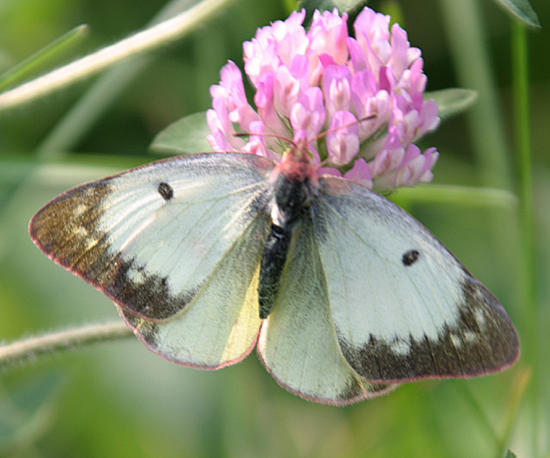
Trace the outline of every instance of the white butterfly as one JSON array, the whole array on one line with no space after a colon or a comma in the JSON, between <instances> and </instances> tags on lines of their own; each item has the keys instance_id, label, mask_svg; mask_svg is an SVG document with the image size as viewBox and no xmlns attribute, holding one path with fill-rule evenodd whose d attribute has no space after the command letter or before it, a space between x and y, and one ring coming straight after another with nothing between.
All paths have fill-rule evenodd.
<instances>
[{"instance_id":1,"label":"white butterfly","mask_svg":"<svg viewBox=\"0 0 550 458\"><path fill-rule=\"evenodd\" d=\"M42 208L29 224L32 239L47 255L106 294L119 306L120 314L147 348L180 364L213 370L241 361L255 346L266 368L283 387L307 399L323 403L346 404L385 393L398 383L429 377L467 377L501 370L515 361L520 350L515 329L497 299L459 263L445 247L415 219L387 199L356 183L330 176L317 177L307 157L292 150L280 164L248 154L201 154L163 160L69 190Z\"/></svg>"}]
</instances>

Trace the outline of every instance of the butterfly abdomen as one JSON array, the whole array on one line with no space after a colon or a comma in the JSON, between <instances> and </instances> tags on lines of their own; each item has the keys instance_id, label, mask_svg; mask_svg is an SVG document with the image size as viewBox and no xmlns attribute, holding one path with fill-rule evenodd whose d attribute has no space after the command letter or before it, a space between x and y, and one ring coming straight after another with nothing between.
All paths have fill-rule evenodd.
<instances>
[{"instance_id":1,"label":"butterfly abdomen","mask_svg":"<svg viewBox=\"0 0 550 458\"><path fill-rule=\"evenodd\" d=\"M265 245L262 257L260 273L260 280L258 289L259 303L259 315L261 319L267 318L274 304L275 299L280 288L280 284L281 276L286 259L291 238L292 232L273 223Z\"/></svg>"},{"instance_id":2,"label":"butterfly abdomen","mask_svg":"<svg viewBox=\"0 0 550 458\"><path fill-rule=\"evenodd\" d=\"M272 201L271 214L272 225L263 251L258 289L259 303L259 314L261 319L266 319L273 307L280 288L281 277L286 260L294 228L302 216L309 208L314 191L315 183L315 175L310 164L291 159L282 162L274 171L273 197Z\"/></svg>"}]
</instances>

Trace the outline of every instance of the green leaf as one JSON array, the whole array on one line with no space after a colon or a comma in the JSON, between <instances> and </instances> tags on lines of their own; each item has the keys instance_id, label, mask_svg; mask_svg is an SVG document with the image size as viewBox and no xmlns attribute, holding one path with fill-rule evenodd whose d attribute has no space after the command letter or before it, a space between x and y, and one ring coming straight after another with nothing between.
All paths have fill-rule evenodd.
<instances>
[{"instance_id":1,"label":"green leaf","mask_svg":"<svg viewBox=\"0 0 550 458\"><path fill-rule=\"evenodd\" d=\"M472 90L459 88L449 88L447 89L429 92L424 93L424 99L432 99L437 103L439 108L438 113L441 119L446 119L467 110L474 103L477 98L477 92Z\"/></svg>"},{"instance_id":2,"label":"green leaf","mask_svg":"<svg viewBox=\"0 0 550 458\"><path fill-rule=\"evenodd\" d=\"M533 27L540 27L540 23L538 17L536 13L531 6L528 0L495 0L502 6L511 14L525 23Z\"/></svg>"},{"instance_id":3,"label":"green leaf","mask_svg":"<svg viewBox=\"0 0 550 458\"><path fill-rule=\"evenodd\" d=\"M206 138L210 131L207 125L205 112L200 112L185 117L171 124L157 135L151 144L150 149L156 152L174 154L180 154L204 152L211 151L211 147L207 141Z\"/></svg>"},{"instance_id":4,"label":"green leaf","mask_svg":"<svg viewBox=\"0 0 550 458\"><path fill-rule=\"evenodd\" d=\"M359 8L367 3L365 0L298 0L297 10L304 8L306 11L306 17L304 21L304 26L309 26L314 12L316 9L322 11L327 10L331 11L335 8L341 13L348 13L359 9Z\"/></svg>"},{"instance_id":5,"label":"green leaf","mask_svg":"<svg viewBox=\"0 0 550 458\"><path fill-rule=\"evenodd\" d=\"M517 455L510 450L507 450L505 457L506 458L517 458Z\"/></svg>"},{"instance_id":6,"label":"green leaf","mask_svg":"<svg viewBox=\"0 0 550 458\"><path fill-rule=\"evenodd\" d=\"M88 25L79 25L63 35L42 49L0 75L0 91L32 75L37 73L42 69L53 64L58 61L79 43L88 35Z\"/></svg>"}]
</instances>

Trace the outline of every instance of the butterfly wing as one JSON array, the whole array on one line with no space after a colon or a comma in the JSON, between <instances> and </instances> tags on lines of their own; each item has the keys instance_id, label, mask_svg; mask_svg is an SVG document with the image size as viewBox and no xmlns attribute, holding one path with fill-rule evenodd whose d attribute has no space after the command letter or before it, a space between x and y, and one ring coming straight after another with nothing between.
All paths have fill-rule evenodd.
<instances>
[{"instance_id":1,"label":"butterfly wing","mask_svg":"<svg viewBox=\"0 0 550 458\"><path fill-rule=\"evenodd\" d=\"M169 319L161 322L152 322L120 308L121 314L137 336L149 349L175 362L196 367L216 369L239 361L250 353L256 340L260 326L257 289L259 272L259 263L266 234L266 227L260 217L244 233L219 263L212 274L205 280L200 289L183 311Z\"/></svg>"},{"instance_id":2,"label":"butterfly wing","mask_svg":"<svg viewBox=\"0 0 550 458\"><path fill-rule=\"evenodd\" d=\"M493 295L460 264L456 259L430 232L411 216L390 201L362 186L334 177L322 177L320 181L319 194L312 207L315 235L326 280L329 306L339 345L348 363L360 375L371 381L384 382L411 380L426 377L466 377L498 371L510 365L518 357L519 345L515 330L504 310Z\"/></svg>"},{"instance_id":3,"label":"butterfly wing","mask_svg":"<svg viewBox=\"0 0 550 458\"><path fill-rule=\"evenodd\" d=\"M238 359L248 352L253 345L260 323L250 309L253 301L257 305L255 272L261 256L261 249L269 228L269 219L264 210L267 200L265 180L273 166L272 162L253 155L205 154L168 159L131 170L115 176L74 188L56 198L37 213L30 223L31 236L37 245L56 262L80 276L107 295L124 310L123 314L138 336L155 351L182 363L208 367L218 367ZM181 331L183 316L190 317L185 335Z\"/></svg>"},{"instance_id":4,"label":"butterfly wing","mask_svg":"<svg viewBox=\"0 0 550 458\"><path fill-rule=\"evenodd\" d=\"M271 314L263 323L258 345L258 352L266 367L280 385L299 396L318 402L334 404L348 404L386 392L394 387L386 385L371 384L354 372L344 358L337 342L337 338L330 316L326 285L310 218L304 218L295 230L281 279L281 287Z\"/></svg>"}]
</instances>

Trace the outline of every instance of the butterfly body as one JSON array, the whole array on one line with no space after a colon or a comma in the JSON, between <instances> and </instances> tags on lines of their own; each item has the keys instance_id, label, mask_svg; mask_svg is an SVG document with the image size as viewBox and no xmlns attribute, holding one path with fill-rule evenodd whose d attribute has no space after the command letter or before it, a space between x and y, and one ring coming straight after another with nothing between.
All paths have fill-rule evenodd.
<instances>
[{"instance_id":1,"label":"butterfly body","mask_svg":"<svg viewBox=\"0 0 550 458\"><path fill-rule=\"evenodd\" d=\"M317 181L314 169L306 156L298 157L294 147L273 170L268 182L272 183L270 209L271 226L262 257L259 281L259 314L261 319L267 318L273 306L280 288L280 281L294 229L299 220L308 212L311 202L316 193Z\"/></svg>"},{"instance_id":2,"label":"butterfly body","mask_svg":"<svg viewBox=\"0 0 550 458\"><path fill-rule=\"evenodd\" d=\"M138 338L154 352L181 364L213 370L240 361L256 346L261 360L281 385L307 399L331 404L346 404L387 392L397 383L429 377L466 377L499 371L513 363L519 354L518 335L501 305L424 226L387 199L362 186L337 177L317 175L307 155L292 151L279 163L248 154L206 154L167 159L69 190L45 206L30 222L30 234L37 245L56 262L75 273L111 298Z\"/></svg>"}]
</instances>

